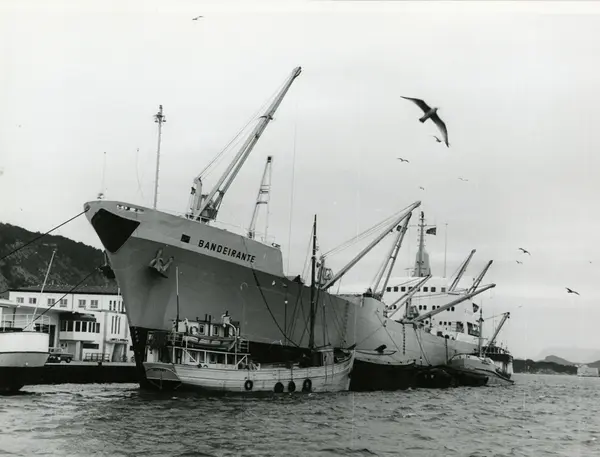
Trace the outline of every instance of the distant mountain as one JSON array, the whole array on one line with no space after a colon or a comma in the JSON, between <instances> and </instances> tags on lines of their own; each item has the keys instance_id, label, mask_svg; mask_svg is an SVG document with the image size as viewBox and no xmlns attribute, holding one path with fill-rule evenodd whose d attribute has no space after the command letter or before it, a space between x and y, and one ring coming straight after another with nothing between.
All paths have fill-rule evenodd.
<instances>
[{"instance_id":1,"label":"distant mountain","mask_svg":"<svg viewBox=\"0 0 600 457\"><path fill-rule=\"evenodd\" d=\"M105 263L102 251L82 243L60 236L47 235L8 257L0 261L0 295L7 296L7 290L26 286L42 285L54 248L56 252L48 278L47 284L61 285L74 285L79 282L95 268ZM42 234L36 232L31 232L23 228L9 224L0 223L0 258ZM107 279L99 273L95 273L81 285L98 286L114 285L114 281Z\"/></svg>"},{"instance_id":2,"label":"distant mountain","mask_svg":"<svg viewBox=\"0 0 600 457\"><path fill-rule=\"evenodd\" d=\"M544 350L535 360L543 360L548 356L552 356L560 358L566 361L570 364L581 364L593 361L600 360L600 350L597 348L586 348L564 347L555 347Z\"/></svg>"},{"instance_id":3,"label":"distant mountain","mask_svg":"<svg viewBox=\"0 0 600 457\"><path fill-rule=\"evenodd\" d=\"M550 355L550 356L545 357L544 362L549 362L567 366L571 366L576 365L573 363L568 361L557 356Z\"/></svg>"},{"instance_id":4,"label":"distant mountain","mask_svg":"<svg viewBox=\"0 0 600 457\"><path fill-rule=\"evenodd\" d=\"M550 374L566 374L575 375L577 372L577 366L560 364L550 361L534 361L530 359L522 360L524 359L513 359L513 368L515 373Z\"/></svg>"}]
</instances>

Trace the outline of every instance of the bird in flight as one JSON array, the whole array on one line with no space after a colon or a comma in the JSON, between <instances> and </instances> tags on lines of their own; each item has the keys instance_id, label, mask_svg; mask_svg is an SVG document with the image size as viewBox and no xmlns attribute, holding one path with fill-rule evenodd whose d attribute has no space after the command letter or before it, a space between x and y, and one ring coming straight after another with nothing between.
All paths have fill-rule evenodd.
<instances>
[{"instance_id":1,"label":"bird in flight","mask_svg":"<svg viewBox=\"0 0 600 457\"><path fill-rule=\"evenodd\" d=\"M424 190L425 190L425 188L421 186L420 185L419 189Z\"/></svg>"},{"instance_id":2,"label":"bird in flight","mask_svg":"<svg viewBox=\"0 0 600 457\"><path fill-rule=\"evenodd\" d=\"M572 293L575 294L580 295L579 293L567 287L565 287L568 293Z\"/></svg>"},{"instance_id":3,"label":"bird in flight","mask_svg":"<svg viewBox=\"0 0 600 457\"><path fill-rule=\"evenodd\" d=\"M197 20L204 17L205 16L198 16L191 19L195 21Z\"/></svg>"},{"instance_id":4,"label":"bird in flight","mask_svg":"<svg viewBox=\"0 0 600 457\"><path fill-rule=\"evenodd\" d=\"M434 139L435 139L437 143L442 143L442 140L438 137L436 135L432 135Z\"/></svg>"},{"instance_id":5,"label":"bird in flight","mask_svg":"<svg viewBox=\"0 0 600 457\"><path fill-rule=\"evenodd\" d=\"M519 264L522 264L522 261L517 261L519 260L515 261Z\"/></svg>"},{"instance_id":6,"label":"bird in flight","mask_svg":"<svg viewBox=\"0 0 600 457\"><path fill-rule=\"evenodd\" d=\"M405 162L409 163L409 160L398 157L397 159L401 161L401 162Z\"/></svg>"},{"instance_id":7,"label":"bird in flight","mask_svg":"<svg viewBox=\"0 0 600 457\"><path fill-rule=\"evenodd\" d=\"M531 256L530 252L522 248L517 248L520 250L525 254L525 253Z\"/></svg>"},{"instance_id":8,"label":"bird in flight","mask_svg":"<svg viewBox=\"0 0 600 457\"><path fill-rule=\"evenodd\" d=\"M458 179L465 182L468 182L468 179L467 179L460 177Z\"/></svg>"},{"instance_id":9,"label":"bird in flight","mask_svg":"<svg viewBox=\"0 0 600 457\"><path fill-rule=\"evenodd\" d=\"M411 101L417 105L425 114L418 120L423 124L427 119L431 119L436 125L442 134L444 140L443 140L447 147L449 147L448 138L448 134L446 126L444 122L440 118L437 113L438 109L437 107L432 108L426 104L423 100L419 99L401 96L403 98Z\"/></svg>"}]
</instances>

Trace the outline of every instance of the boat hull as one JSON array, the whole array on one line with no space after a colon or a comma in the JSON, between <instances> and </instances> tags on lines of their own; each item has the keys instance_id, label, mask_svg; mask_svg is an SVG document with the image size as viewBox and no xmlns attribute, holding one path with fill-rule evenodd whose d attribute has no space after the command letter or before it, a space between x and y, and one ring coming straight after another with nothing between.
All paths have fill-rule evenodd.
<instances>
[{"instance_id":1,"label":"boat hull","mask_svg":"<svg viewBox=\"0 0 600 457\"><path fill-rule=\"evenodd\" d=\"M353 356L346 361L333 365L321 367L293 368L262 368L258 370L238 370L214 368L201 368L190 365L176 365L168 363L152 362L144 362L146 378L151 385L159 390L168 390L182 388L190 390L245 393L249 394L260 392L290 393L297 392L339 392L348 390L353 363Z\"/></svg>"},{"instance_id":2,"label":"boat hull","mask_svg":"<svg viewBox=\"0 0 600 457\"><path fill-rule=\"evenodd\" d=\"M0 393L5 394L15 393L31 381L29 375L32 368L44 366L49 356L48 348L49 342L49 335L45 333L32 331L20 331L18 332L0 332Z\"/></svg>"}]
</instances>

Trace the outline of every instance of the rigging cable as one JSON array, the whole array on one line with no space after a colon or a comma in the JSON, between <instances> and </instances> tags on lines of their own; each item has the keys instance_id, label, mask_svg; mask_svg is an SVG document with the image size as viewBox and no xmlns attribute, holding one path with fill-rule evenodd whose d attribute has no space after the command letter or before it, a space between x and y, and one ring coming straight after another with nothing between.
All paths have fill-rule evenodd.
<instances>
[{"instance_id":1,"label":"rigging cable","mask_svg":"<svg viewBox=\"0 0 600 457\"><path fill-rule=\"evenodd\" d=\"M41 234L18 248L17 248L0 258L0 262L1 261L29 245L59 228L75 219L88 211L89 207L88 206L85 210L74 216L66 221L58 225L46 232Z\"/></svg>"},{"instance_id":2,"label":"rigging cable","mask_svg":"<svg viewBox=\"0 0 600 457\"><path fill-rule=\"evenodd\" d=\"M57 304L64 298L75 290L84 282L94 274L100 270L100 267L95 267L93 270L62 296L58 299L51 305L39 315L35 317L29 325L31 325L38 319L51 309Z\"/></svg>"}]
</instances>

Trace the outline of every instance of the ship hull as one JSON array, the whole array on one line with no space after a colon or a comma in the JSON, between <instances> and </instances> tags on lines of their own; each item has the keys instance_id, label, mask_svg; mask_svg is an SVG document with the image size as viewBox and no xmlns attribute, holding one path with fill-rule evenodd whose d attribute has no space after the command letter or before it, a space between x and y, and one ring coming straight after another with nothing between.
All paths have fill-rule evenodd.
<instances>
[{"instance_id":1,"label":"ship hull","mask_svg":"<svg viewBox=\"0 0 600 457\"><path fill-rule=\"evenodd\" d=\"M144 366L147 330L171 330L176 319L218 320L227 311L232 320L238 321L241 335L250 342L250 350L260 363L285 361L290 354L307 348L309 338L310 288L283 275L281 253L278 248L265 245L228 231L172 215L123 203L98 201L86 204L87 216L106 249L112 269L120 286L131 329L141 386L147 386ZM412 324L402 324L384 317L384 304L371 297L348 295L333 295L319 290L314 334L316 346L348 347L356 344L356 360L363 366L385 366L402 371L402 376L392 377L388 388L403 388L405 370L412 364L417 369L443 364L456 353L472 351L476 345L435 336ZM364 382L352 384L358 389L369 389L368 376L360 377ZM161 264L168 264L169 268L159 273L153 266L159 257ZM388 348L382 354L376 351L382 344Z\"/></svg>"}]
</instances>

